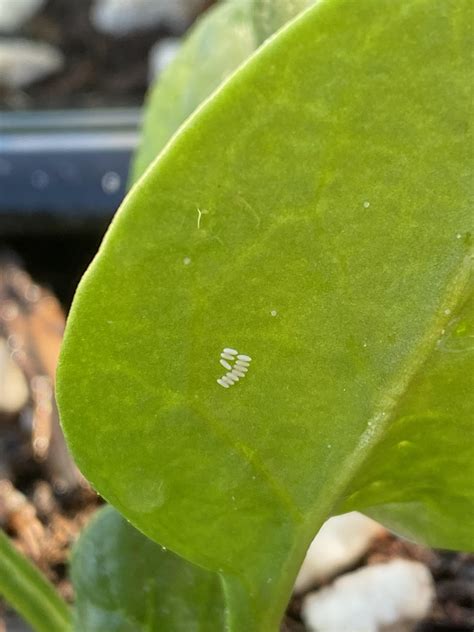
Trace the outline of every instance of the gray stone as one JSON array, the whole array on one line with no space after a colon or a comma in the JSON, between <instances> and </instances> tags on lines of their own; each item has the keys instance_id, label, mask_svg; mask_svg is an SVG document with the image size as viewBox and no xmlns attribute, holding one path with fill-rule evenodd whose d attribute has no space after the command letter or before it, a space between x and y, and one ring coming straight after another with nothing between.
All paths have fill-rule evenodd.
<instances>
[{"instance_id":1,"label":"gray stone","mask_svg":"<svg viewBox=\"0 0 474 632\"><path fill-rule=\"evenodd\" d=\"M12 33L16 31L29 19L45 4L45 0L0 0L0 32L7 33Z\"/></svg>"},{"instance_id":2,"label":"gray stone","mask_svg":"<svg viewBox=\"0 0 474 632\"><path fill-rule=\"evenodd\" d=\"M33 42L22 39L0 39L0 84L15 88L22 88L51 74L60 70L64 64L64 59L62 53L48 44L39 42Z\"/></svg>"}]
</instances>

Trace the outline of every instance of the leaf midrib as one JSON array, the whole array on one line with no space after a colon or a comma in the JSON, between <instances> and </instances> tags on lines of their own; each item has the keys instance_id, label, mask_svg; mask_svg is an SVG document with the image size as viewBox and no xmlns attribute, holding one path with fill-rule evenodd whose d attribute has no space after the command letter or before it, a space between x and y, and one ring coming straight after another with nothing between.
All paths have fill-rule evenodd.
<instances>
[{"instance_id":1,"label":"leaf midrib","mask_svg":"<svg viewBox=\"0 0 474 632\"><path fill-rule=\"evenodd\" d=\"M472 261L474 252L472 248L463 258L457 272L448 284L448 288L431 325L397 374L381 399L373 414L367 422L367 428L360 438L356 447L342 464L339 470L340 474L335 479L327 493L318 497L317 508L307 516L307 522L309 530L321 521L322 507L324 507L325 519L332 514L344 493L384 437L387 428L394 420L401 401L408 393L412 384L425 366L434 352L441 332L458 312L468 296L471 283Z\"/></svg>"}]
</instances>

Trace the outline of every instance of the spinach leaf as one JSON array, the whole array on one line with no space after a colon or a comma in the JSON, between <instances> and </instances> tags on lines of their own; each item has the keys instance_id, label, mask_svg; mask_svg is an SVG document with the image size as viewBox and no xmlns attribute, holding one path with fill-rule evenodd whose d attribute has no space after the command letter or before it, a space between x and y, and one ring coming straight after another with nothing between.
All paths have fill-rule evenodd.
<instances>
[{"instance_id":1,"label":"spinach leaf","mask_svg":"<svg viewBox=\"0 0 474 632\"><path fill-rule=\"evenodd\" d=\"M473 184L470 128L472 4L467 0L322 0L267 43L186 123L123 204L98 255L80 285L70 317L58 377L58 395L65 432L78 463L93 485L144 533L194 563L223 574L233 630L275 630L307 546L326 517L343 509L361 508L396 528L437 546L463 548L471 543L465 518L473 512L467 434L472 428L472 212L468 199ZM253 358L243 379L226 389L216 382L226 372L219 363L222 350L229 347Z\"/></svg>"}]
</instances>

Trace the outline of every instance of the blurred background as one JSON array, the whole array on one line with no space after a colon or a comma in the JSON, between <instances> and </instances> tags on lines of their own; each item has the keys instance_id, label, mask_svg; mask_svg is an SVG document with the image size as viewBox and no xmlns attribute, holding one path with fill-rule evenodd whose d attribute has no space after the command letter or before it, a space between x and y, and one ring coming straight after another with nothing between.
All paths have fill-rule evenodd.
<instances>
[{"instance_id":1,"label":"blurred background","mask_svg":"<svg viewBox=\"0 0 474 632\"><path fill-rule=\"evenodd\" d=\"M53 581L62 595L72 602L73 596L67 573L67 559L72 544L101 501L77 470L69 457L60 428L54 397L54 375L66 317L76 285L95 252L107 226L125 194L130 161L139 138L142 106L148 88L175 56L184 33L202 12L214 3L210 0L0 0L0 524L24 553ZM303 630L302 609L309 591L328 584L338 575L387 561L409 560L423 565L431 579L420 600L425 600L414 621L392 629L469 631L474 628L473 556L426 549L401 540L359 515L331 522L306 562L284 624L286 630ZM29 630L5 603L0 601L0 630Z\"/></svg>"},{"instance_id":2,"label":"blurred background","mask_svg":"<svg viewBox=\"0 0 474 632\"><path fill-rule=\"evenodd\" d=\"M179 47L181 37L200 13L213 3L208 0L0 0L0 523L21 550L49 577L68 600L73 599L66 564L70 548L88 519L101 502L76 469L67 452L61 432L54 397L54 374L68 309L78 281L96 251L105 230L125 193L131 156L138 142L143 100L149 85L171 60ZM25 630L30 629L0 600L0 630Z\"/></svg>"}]
</instances>

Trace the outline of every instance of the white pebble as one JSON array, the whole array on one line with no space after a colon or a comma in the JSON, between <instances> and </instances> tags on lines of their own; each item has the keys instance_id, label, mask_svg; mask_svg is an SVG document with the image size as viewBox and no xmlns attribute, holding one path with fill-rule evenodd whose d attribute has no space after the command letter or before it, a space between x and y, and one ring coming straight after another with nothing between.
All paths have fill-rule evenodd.
<instances>
[{"instance_id":1,"label":"white pebble","mask_svg":"<svg viewBox=\"0 0 474 632\"><path fill-rule=\"evenodd\" d=\"M385 532L384 528L373 520L358 512L351 512L333 517L326 521L314 539L308 550L304 561L297 577L294 588L296 593L302 592L314 585L328 580L346 568L353 565L368 549L372 540ZM328 444L329 449L332 444Z\"/></svg>"},{"instance_id":2,"label":"white pebble","mask_svg":"<svg viewBox=\"0 0 474 632\"><path fill-rule=\"evenodd\" d=\"M12 33L19 29L23 24L39 11L41 7L45 4L45 0L0 0L0 32L7 33Z\"/></svg>"},{"instance_id":3,"label":"white pebble","mask_svg":"<svg viewBox=\"0 0 474 632\"><path fill-rule=\"evenodd\" d=\"M224 348L223 352L229 354L231 354L233 356L238 354L238 351L234 349L230 348Z\"/></svg>"},{"instance_id":4,"label":"white pebble","mask_svg":"<svg viewBox=\"0 0 474 632\"><path fill-rule=\"evenodd\" d=\"M243 354L240 354L237 356L238 360L247 361L245 362L249 362L253 359L252 358L248 356Z\"/></svg>"},{"instance_id":5,"label":"white pebble","mask_svg":"<svg viewBox=\"0 0 474 632\"><path fill-rule=\"evenodd\" d=\"M220 364L229 371L231 371L232 370L232 366L224 359L221 358L220 360Z\"/></svg>"},{"instance_id":6,"label":"white pebble","mask_svg":"<svg viewBox=\"0 0 474 632\"><path fill-rule=\"evenodd\" d=\"M377 632L385 626L418 621L424 618L428 613L435 594L432 577L426 566L419 562L408 560L396 559L387 563L368 566L338 578L333 584L305 597L302 607L302 618L308 630L320 632Z\"/></svg>"},{"instance_id":7,"label":"white pebble","mask_svg":"<svg viewBox=\"0 0 474 632\"><path fill-rule=\"evenodd\" d=\"M91 9L90 18L93 25L98 31L117 36L123 36L137 31L151 29L159 25L165 26L176 32L183 32L197 14L205 6L205 0L96 0Z\"/></svg>"},{"instance_id":8,"label":"white pebble","mask_svg":"<svg viewBox=\"0 0 474 632\"><path fill-rule=\"evenodd\" d=\"M63 55L55 48L46 43L32 42L22 39L0 39L0 84L14 88L22 88L51 74L58 71L63 67L64 61Z\"/></svg>"}]
</instances>

